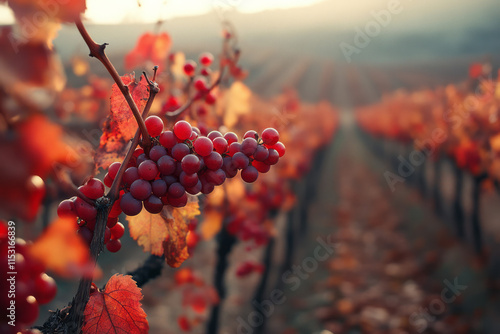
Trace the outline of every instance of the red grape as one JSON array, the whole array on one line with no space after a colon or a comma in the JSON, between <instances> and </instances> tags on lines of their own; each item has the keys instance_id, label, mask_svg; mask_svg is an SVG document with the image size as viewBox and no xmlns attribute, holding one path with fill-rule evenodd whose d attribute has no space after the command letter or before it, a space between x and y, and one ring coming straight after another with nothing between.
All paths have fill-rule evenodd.
<instances>
[{"instance_id":1,"label":"red grape","mask_svg":"<svg viewBox=\"0 0 500 334\"><path fill-rule=\"evenodd\" d=\"M241 177L245 182L250 183L255 182L258 177L258 171L255 167L250 165L251 166L248 166L241 171Z\"/></svg>"},{"instance_id":2,"label":"red grape","mask_svg":"<svg viewBox=\"0 0 500 334\"><path fill-rule=\"evenodd\" d=\"M210 154L213 150L213 144L211 140L209 138L201 136L202 137L198 137L194 143L194 149L197 154L204 157Z\"/></svg>"},{"instance_id":3,"label":"red grape","mask_svg":"<svg viewBox=\"0 0 500 334\"><path fill-rule=\"evenodd\" d=\"M123 224L119 223L116 224L116 225L111 228L111 233L112 239L120 239L124 234L125 229Z\"/></svg>"},{"instance_id":4,"label":"red grape","mask_svg":"<svg viewBox=\"0 0 500 334\"><path fill-rule=\"evenodd\" d=\"M184 171L188 174L192 174L197 172L200 168L200 160L196 155L192 154L188 154L182 158L181 164L183 171Z\"/></svg>"},{"instance_id":5,"label":"red grape","mask_svg":"<svg viewBox=\"0 0 500 334\"><path fill-rule=\"evenodd\" d=\"M160 144L165 147L165 148L170 149L176 144L177 144L177 139L173 132L171 131L165 131L160 135L159 140Z\"/></svg>"},{"instance_id":6,"label":"red grape","mask_svg":"<svg viewBox=\"0 0 500 334\"><path fill-rule=\"evenodd\" d=\"M182 140L186 140L187 139L191 136L192 128L190 124L186 121L183 120L176 122L174 126L173 131L176 137Z\"/></svg>"},{"instance_id":7,"label":"red grape","mask_svg":"<svg viewBox=\"0 0 500 334\"><path fill-rule=\"evenodd\" d=\"M163 208L163 204L159 197L153 195L148 198L148 199L144 201L144 208L149 212L153 214L156 214L161 212Z\"/></svg>"},{"instance_id":8,"label":"red grape","mask_svg":"<svg viewBox=\"0 0 500 334\"><path fill-rule=\"evenodd\" d=\"M212 54L208 52L204 52L200 55L199 59L200 63L204 66L210 66L213 61L214 58Z\"/></svg>"},{"instance_id":9,"label":"red grape","mask_svg":"<svg viewBox=\"0 0 500 334\"><path fill-rule=\"evenodd\" d=\"M106 245L107 250L113 253L118 252L121 248L121 241L116 239L111 239Z\"/></svg>"},{"instance_id":10,"label":"red grape","mask_svg":"<svg viewBox=\"0 0 500 334\"><path fill-rule=\"evenodd\" d=\"M261 138L262 136L262 140L264 143L265 144L269 146L276 144L279 140L279 134L277 130L273 128L266 128L262 133Z\"/></svg>"},{"instance_id":11,"label":"red grape","mask_svg":"<svg viewBox=\"0 0 500 334\"><path fill-rule=\"evenodd\" d=\"M151 183L147 181L142 179L137 179L139 180L134 181L130 187L130 193L135 199L140 200L145 200L150 196L152 192L152 188Z\"/></svg>"},{"instance_id":12,"label":"red grape","mask_svg":"<svg viewBox=\"0 0 500 334\"><path fill-rule=\"evenodd\" d=\"M155 179L158 174L158 169L157 165L154 161L150 160L147 160L143 162L138 166L138 172L140 177L145 180L151 180Z\"/></svg>"},{"instance_id":13,"label":"red grape","mask_svg":"<svg viewBox=\"0 0 500 334\"><path fill-rule=\"evenodd\" d=\"M148 132L151 137L156 137L160 135L163 130L164 124L161 118L155 115L154 115L147 117L145 121L144 121Z\"/></svg>"},{"instance_id":14,"label":"red grape","mask_svg":"<svg viewBox=\"0 0 500 334\"><path fill-rule=\"evenodd\" d=\"M174 173L176 168L176 164L175 160L171 157L167 155L165 155L159 159L157 163L160 173L165 176L170 175Z\"/></svg>"},{"instance_id":15,"label":"red grape","mask_svg":"<svg viewBox=\"0 0 500 334\"><path fill-rule=\"evenodd\" d=\"M185 74L188 76L193 76L195 72L196 68L196 62L195 62L192 60L187 60L184 65L183 69Z\"/></svg>"},{"instance_id":16,"label":"red grape","mask_svg":"<svg viewBox=\"0 0 500 334\"><path fill-rule=\"evenodd\" d=\"M111 179L114 180L117 174L120 167L121 167L121 163L119 162L114 162L109 166L108 170L108 174Z\"/></svg>"},{"instance_id":17,"label":"red grape","mask_svg":"<svg viewBox=\"0 0 500 334\"><path fill-rule=\"evenodd\" d=\"M57 215L61 218L72 218L76 219L77 215L75 205L73 200L67 199L62 201L59 205L57 209Z\"/></svg>"},{"instance_id":18,"label":"red grape","mask_svg":"<svg viewBox=\"0 0 500 334\"><path fill-rule=\"evenodd\" d=\"M122 210L126 215L130 216L134 216L138 214L142 211L142 202L134 198L130 193L126 193L121 199L120 202L120 206Z\"/></svg>"}]
</instances>

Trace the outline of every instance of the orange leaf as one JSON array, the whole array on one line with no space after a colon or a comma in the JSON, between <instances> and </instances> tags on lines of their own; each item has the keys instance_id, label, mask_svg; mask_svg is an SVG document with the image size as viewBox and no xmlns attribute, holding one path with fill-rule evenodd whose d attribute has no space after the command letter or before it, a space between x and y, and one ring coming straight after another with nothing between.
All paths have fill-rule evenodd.
<instances>
[{"instance_id":1,"label":"orange leaf","mask_svg":"<svg viewBox=\"0 0 500 334\"><path fill-rule=\"evenodd\" d=\"M190 196L187 205L182 208L174 208L167 205L160 214L152 214L144 210L138 215L132 217L128 217L129 227L131 237L147 252L157 255L161 255L164 253L168 264L173 267L179 267L189 256L187 248L186 239L188 231L188 221L200 214L197 197Z\"/></svg>"},{"instance_id":2,"label":"orange leaf","mask_svg":"<svg viewBox=\"0 0 500 334\"><path fill-rule=\"evenodd\" d=\"M144 66L147 61L159 66L161 70L164 63L169 53L172 43L170 36L164 32L157 35L149 32L147 32L140 36L134 49L129 52L125 57L125 67L127 70L131 70L139 66Z\"/></svg>"},{"instance_id":3,"label":"orange leaf","mask_svg":"<svg viewBox=\"0 0 500 334\"><path fill-rule=\"evenodd\" d=\"M30 246L30 252L32 256L44 264L46 267L62 277L78 277L92 274L94 265L90 259L88 247L76 231L77 225L75 219L58 219L51 223L41 236Z\"/></svg>"},{"instance_id":4,"label":"orange leaf","mask_svg":"<svg viewBox=\"0 0 500 334\"><path fill-rule=\"evenodd\" d=\"M111 112L104 124L103 131L100 141L100 145L96 153L95 160L97 169L101 168L106 169L112 162L123 160L129 143L129 140L133 138L138 127L137 123L130 108L117 85L115 83L112 88L112 93L110 102ZM142 75L140 82L135 82L134 73L122 77L122 81L128 88L140 112L142 112L149 96L149 87L144 77Z\"/></svg>"},{"instance_id":5,"label":"orange leaf","mask_svg":"<svg viewBox=\"0 0 500 334\"><path fill-rule=\"evenodd\" d=\"M115 274L109 280L104 290L100 290L92 293L86 306L84 313L84 324L82 330L83 334L111 333L136 334L148 333L149 329L149 325L146 318L146 314L142 308L140 301L142 297L141 289L137 287L136 283L130 276L126 276Z\"/></svg>"}]
</instances>

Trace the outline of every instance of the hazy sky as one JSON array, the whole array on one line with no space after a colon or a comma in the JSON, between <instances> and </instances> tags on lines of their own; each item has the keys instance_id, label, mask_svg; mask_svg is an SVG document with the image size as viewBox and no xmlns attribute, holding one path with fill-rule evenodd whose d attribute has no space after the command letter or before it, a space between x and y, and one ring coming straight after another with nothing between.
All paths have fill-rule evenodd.
<instances>
[{"instance_id":1,"label":"hazy sky","mask_svg":"<svg viewBox=\"0 0 500 334\"><path fill-rule=\"evenodd\" d=\"M87 7L86 16L88 20L97 23L145 22L154 22L160 19L167 19L175 17L197 15L207 13L213 10L222 9L235 9L241 12L250 13L273 9L307 6L323 1L321 0L87 0ZM0 23L10 23L13 19L10 11L5 5L0 5Z\"/></svg>"}]
</instances>

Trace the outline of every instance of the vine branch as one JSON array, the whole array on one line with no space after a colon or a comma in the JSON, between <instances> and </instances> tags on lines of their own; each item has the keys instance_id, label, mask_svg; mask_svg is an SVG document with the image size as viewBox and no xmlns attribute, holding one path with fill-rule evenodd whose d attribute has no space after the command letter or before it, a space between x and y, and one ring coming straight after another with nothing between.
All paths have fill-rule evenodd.
<instances>
[{"instance_id":1,"label":"vine branch","mask_svg":"<svg viewBox=\"0 0 500 334\"><path fill-rule=\"evenodd\" d=\"M100 44L102 45L96 43L89 34L82 22L80 17L75 23L82 37L89 48L90 52L89 56L97 58L102 63L114 80L127 102L137 122L143 138L143 143L146 147L150 147L151 143L151 140L147 131L144 121L138 108L132 97L128 88L123 82L119 74L105 53L105 49L108 43Z\"/></svg>"}]
</instances>

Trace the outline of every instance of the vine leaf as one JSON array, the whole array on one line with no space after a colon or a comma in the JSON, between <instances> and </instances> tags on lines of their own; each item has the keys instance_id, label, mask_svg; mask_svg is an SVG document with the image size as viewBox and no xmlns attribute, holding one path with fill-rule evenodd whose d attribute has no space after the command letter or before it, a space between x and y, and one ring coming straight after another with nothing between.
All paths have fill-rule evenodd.
<instances>
[{"instance_id":1,"label":"vine leaf","mask_svg":"<svg viewBox=\"0 0 500 334\"><path fill-rule=\"evenodd\" d=\"M180 266L189 256L186 241L186 237L188 233L188 222L196 216L200 214L199 206L197 197L190 196L187 205L182 208L174 208L170 206L165 206L162 212L158 214L152 214L144 210L137 216L128 217L129 227L131 237L138 242L145 252L160 256L164 254L168 265L175 268Z\"/></svg>"},{"instance_id":2,"label":"vine leaf","mask_svg":"<svg viewBox=\"0 0 500 334\"><path fill-rule=\"evenodd\" d=\"M131 70L139 66L146 66L146 62L150 61L154 65L158 65L161 70L170 51L172 43L170 35L164 32L159 34L155 34L148 32L141 35L136 45L125 57L125 67L127 70Z\"/></svg>"},{"instance_id":3,"label":"vine leaf","mask_svg":"<svg viewBox=\"0 0 500 334\"><path fill-rule=\"evenodd\" d=\"M126 154L129 140L133 138L138 127L137 123L129 106L118 86L115 83L112 88L110 105L111 111L103 127L103 133L100 140L100 145L95 155L96 170L100 168L107 169L112 162L123 160ZM143 75L138 83L135 80L135 74L132 73L121 77L122 81L129 89L130 93L139 110L143 110L149 96L149 87Z\"/></svg>"},{"instance_id":4,"label":"vine leaf","mask_svg":"<svg viewBox=\"0 0 500 334\"><path fill-rule=\"evenodd\" d=\"M109 333L124 334L139 334L148 333L149 329L149 325L146 318L146 314L142 308L140 301L142 297L141 289L137 286L135 281L129 276L115 274L109 280L104 290L98 290L92 293L86 306L84 313L84 324L82 330L83 334Z\"/></svg>"},{"instance_id":5,"label":"vine leaf","mask_svg":"<svg viewBox=\"0 0 500 334\"><path fill-rule=\"evenodd\" d=\"M46 268L53 271L60 276L67 278L85 276L91 276L94 269L94 263L90 259L88 247L80 236L76 232L76 221L73 219L60 219L54 220L44 232L29 248L32 256L45 265Z\"/></svg>"}]
</instances>

